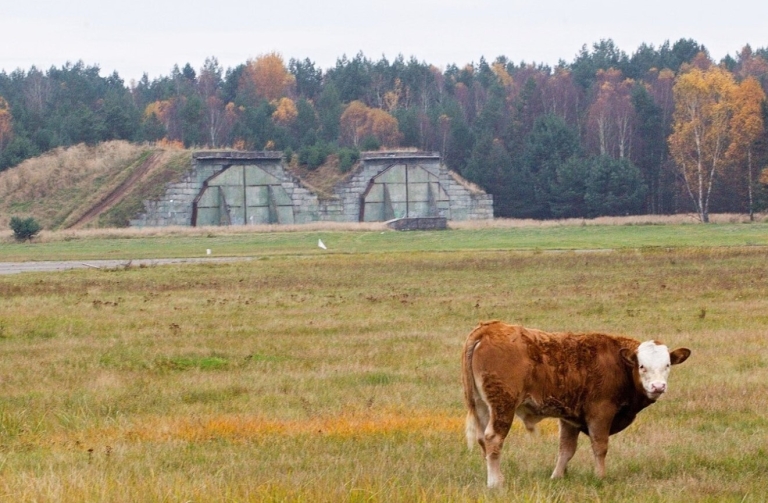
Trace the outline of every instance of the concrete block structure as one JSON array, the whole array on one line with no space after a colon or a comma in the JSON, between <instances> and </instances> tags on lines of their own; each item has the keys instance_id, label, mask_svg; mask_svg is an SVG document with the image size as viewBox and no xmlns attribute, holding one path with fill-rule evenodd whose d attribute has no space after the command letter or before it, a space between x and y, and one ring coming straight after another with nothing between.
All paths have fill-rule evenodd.
<instances>
[{"instance_id":1,"label":"concrete block structure","mask_svg":"<svg viewBox=\"0 0 768 503\"><path fill-rule=\"evenodd\" d=\"M451 220L493 219L493 204L492 197L447 169L440 161L439 155L425 152L376 152L364 153L357 168L333 188L333 194L322 198L304 186L300 180L285 169L280 152L205 151L193 154L193 164L180 182L169 184L163 197L156 201L145 201L145 212L129 223L134 227L179 225L184 226L273 224L298 224L318 221L351 222L386 221L399 218L440 217Z\"/></svg>"}]
</instances>

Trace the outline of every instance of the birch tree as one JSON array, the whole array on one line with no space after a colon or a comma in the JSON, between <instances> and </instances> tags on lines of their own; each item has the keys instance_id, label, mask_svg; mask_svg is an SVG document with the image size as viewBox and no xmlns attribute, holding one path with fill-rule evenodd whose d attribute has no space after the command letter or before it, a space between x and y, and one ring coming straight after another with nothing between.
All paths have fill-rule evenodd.
<instances>
[{"instance_id":1,"label":"birch tree","mask_svg":"<svg viewBox=\"0 0 768 503\"><path fill-rule=\"evenodd\" d=\"M709 204L713 186L717 176L725 168L724 156L730 144L731 120L733 113L733 96L736 86L733 75L718 67L712 66L706 69L694 67L679 76L673 90L675 101L675 110L673 116L673 132L669 139L670 152L679 169L685 188L692 200L701 222L709 222Z\"/></svg>"},{"instance_id":2,"label":"birch tree","mask_svg":"<svg viewBox=\"0 0 768 503\"><path fill-rule=\"evenodd\" d=\"M766 96L757 80L753 77L749 77L740 83L734 91L733 102L734 108L730 124L732 140L726 154L727 159L734 164L738 171L746 172L748 191L748 203L750 220L754 220L753 207L753 148L755 143L764 131L764 127L762 111L762 106Z\"/></svg>"},{"instance_id":3,"label":"birch tree","mask_svg":"<svg viewBox=\"0 0 768 503\"><path fill-rule=\"evenodd\" d=\"M610 69L606 71L600 70L597 74L597 95L589 110L589 125L600 156L606 155L621 159L630 156L630 148L635 116L635 111L631 101L631 91L634 81L630 79L624 79L620 70Z\"/></svg>"}]
</instances>

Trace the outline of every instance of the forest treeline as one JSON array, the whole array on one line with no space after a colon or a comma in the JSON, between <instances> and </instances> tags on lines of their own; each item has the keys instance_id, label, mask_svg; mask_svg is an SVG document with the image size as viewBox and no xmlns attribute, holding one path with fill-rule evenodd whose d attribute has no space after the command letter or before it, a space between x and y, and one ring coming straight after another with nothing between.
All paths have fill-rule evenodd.
<instances>
[{"instance_id":1,"label":"forest treeline","mask_svg":"<svg viewBox=\"0 0 768 503\"><path fill-rule=\"evenodd\" d=\"M286 61L278 53L267 53L225 70L213 56L198 70L189 65L173 68L170 75L126 84L117 73L102 78L99 67L80 62L44 71L37 68L0 73L0 171L56 147L118 139L192 147L282 150L292 159L312 170L337 153L341 170L350 169L362 150L408 147L441 153L447 166L494 195L496 217L555 218L695 211L706 222L709 212L751 212L768 208L768 171L768 139L764 125L768 116L768 48L753 50L746 45L736 56L713 62L704 46L688 38L656 47L644 44L629 56L608 39L583 48L570 63L561 60L555 67L515 62L503 58L441 69L416 59L372 60L361 54L340 57L334 67L324 70L308 59Z\"/></svg>"}]
</instances>

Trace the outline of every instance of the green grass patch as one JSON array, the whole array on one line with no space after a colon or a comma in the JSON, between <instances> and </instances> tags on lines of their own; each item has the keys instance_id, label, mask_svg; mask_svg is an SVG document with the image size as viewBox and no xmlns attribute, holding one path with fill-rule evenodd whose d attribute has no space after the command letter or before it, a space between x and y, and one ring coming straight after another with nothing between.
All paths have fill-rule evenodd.
<instances>
[{"instance_id":1,"label":"green grass patch","mask_svg":"<svg viewBox=\"0 0 768 503\"><path fill-rule=\"evenodd\" d=\"M0 261L53 260L83 260L103 258L123 259L205 257L209 248L213 257L244 257L265 258L288 255L305 256L372 253L410 253L416 251L473 251L480 252L511 250L534 252L581 252L585 250L623 250L644 255L662 253L669 248L751 247L768 245L768 223L749 224L669 225L605 225L515 228L463 229L435 232L422 231L406 232L382 231L316 231L233 233L224 228L206 230L205 234L167 233L154 236L127 234L110 238L95 238L71 236L67 239L39 242L32 245L9 242L0 247ZM320 250L317 245L321 238L329 250Z\"/></svg>"}]
</instances>

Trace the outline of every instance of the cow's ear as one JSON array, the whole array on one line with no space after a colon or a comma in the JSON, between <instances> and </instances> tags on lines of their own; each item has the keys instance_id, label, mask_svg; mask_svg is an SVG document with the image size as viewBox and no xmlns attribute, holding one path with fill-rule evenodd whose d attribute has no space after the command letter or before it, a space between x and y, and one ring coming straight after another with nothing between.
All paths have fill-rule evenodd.
<instances>
[{"instance_id":1,"label":"cow's ear","mask_svg":"<svg viewBox=\"0 0 768 503\"><path fill-rule=\"evenodd\" d=\"M628 366L633 368L637 366L638 362L636 352L630 350L626 348L621 348L619 352L623 362Z\"/></svg>"},{"instance_id":2,"label":"cow's ear","mask_svg":"<svg viewBox=\"0 0 768 503\"><path fill-rule=\"evenodd\" d=\"M679 348L670 352L670 360L672 365L680 364L687 360L691 353L691 350L687 348Z\"/></svg>"}]
</instances>

